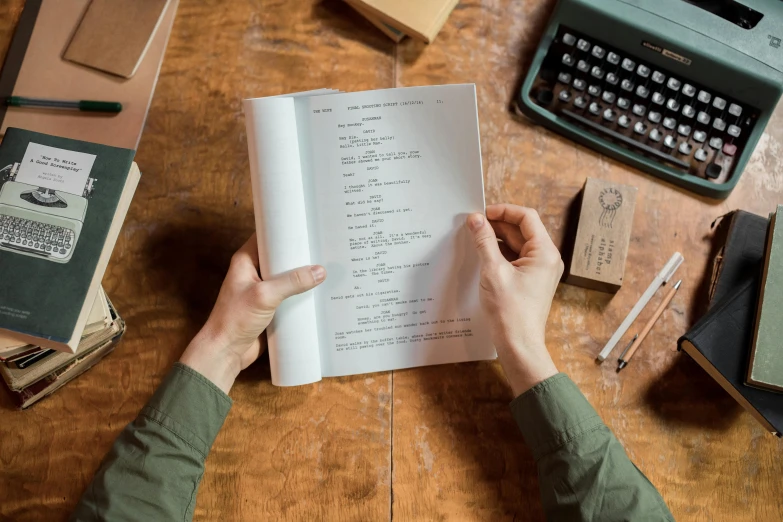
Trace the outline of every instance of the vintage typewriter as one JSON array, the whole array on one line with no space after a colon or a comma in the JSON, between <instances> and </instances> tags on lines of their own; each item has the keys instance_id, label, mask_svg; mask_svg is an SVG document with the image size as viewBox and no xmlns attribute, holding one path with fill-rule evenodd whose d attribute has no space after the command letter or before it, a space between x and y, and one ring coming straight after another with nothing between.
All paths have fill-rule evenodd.
<instances>
[{"instance_id":1,"label":"vintage typewriter","mask_svg":"<svg viewBox=\"0 0 783 522\"><path fill-rule=\"evenodd\" d=\"M60 263L66 263L71 259L83 225L87 208L87 200L93 192L94 180L90 177L81 195L75 195L13 181L20 164L16 163L0 170L0 240L0 250L4 250Z\"/></svg>"},{"instance_id":2,"label":"vintage typewriter","mask_svg":"<svg viewBox=\"0 0 783 522\"><path fill-rule=\"evenodd\" d=\"M735 186L783 91L783 0L641 0L559 0L516 101L517 109L537 122L619 160L703 195L724 199Z\"/></svg>"}]
</instances>

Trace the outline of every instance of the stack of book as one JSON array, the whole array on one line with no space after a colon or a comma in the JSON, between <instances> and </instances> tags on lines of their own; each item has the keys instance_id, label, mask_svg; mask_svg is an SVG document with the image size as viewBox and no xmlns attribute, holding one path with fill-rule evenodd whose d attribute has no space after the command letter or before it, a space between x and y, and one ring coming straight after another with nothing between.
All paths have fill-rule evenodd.
<instances>
[{"instance_id":1,"label":"stack of book","mask_svg":"<svg viewBox=\"0 0 783 522\"><path fill-rule=\"evenodd\" d=\"M88 369L113 350L125 331L125 324L101 287L101 281L140 177L139 169L133 161L134 151L59 137L9 127L0 146L0 274L0 370L0 374L17 404L25 408L51 393Z\"/></svg>"},{"instance_id":2,"label":"stack of book","mask_svg":"<svg viewBox=\"0 0 783 522\"><path fill-rule=\"evenodd\" d=\"M779 340L783 334L783 323L779 319L783 298L783 205L769 219L739 210L723 218L714 237L723 244L713 264L709 310L679 341L679 348L687 353L702 367L767 430L779 436L783 435L783 381L783 347Z\"/></svg>"},{"instance_id":3,"label":"stack of book","mask_svg":"<svg viewBox=\"0 0 783 522\"><path fill-rule=\"evenodd\" d=\"M428 43L433 41L445 23L448 17L457 4L459 0L344 0L374 25L396 42L400 42L406 35Z\"/></svg>"}]
</instances>

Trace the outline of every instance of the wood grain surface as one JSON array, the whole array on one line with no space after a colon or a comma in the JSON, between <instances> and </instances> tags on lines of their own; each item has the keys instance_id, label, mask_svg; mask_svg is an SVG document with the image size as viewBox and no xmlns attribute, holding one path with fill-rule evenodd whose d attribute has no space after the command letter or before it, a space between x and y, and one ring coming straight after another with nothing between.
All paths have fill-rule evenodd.
<instances>
[{"instance_id":1,"label":"wood grain surface","mask_svg":"<svg viewBox=\"0 0 783 522\"><path fill-rule=\"evenodd\" d=\"M397 46L339 0L182 0L138 154L143 177L104 280L104 287L128 323L128 334L118 350L89 372L28 411L14 411L9 396L0 393L0 521L65 520L119 431L132 420L207 316L232 253L254 229L242 98L328 87L349 91L416 85L468 82L477 83L487 202L513 202L537 208L557 245L564 241L571 207L587 175L638 187L636 212L623 287L615 296L561 284L551 312L547 341L558 367L575 380L638 465L661 492L678 521L740 521L783 520L783 442L769 435L688 357L673 351L676 340L704 311L710 249L709 232L713 219L737 207L764 215L783 199L783 111L776 112L735 192L723 203L697 197L607 158L510 114L508 106L553 5L553 1L463 0L431 46L407 39ZM235 404L211 452L198 496L195 520L416 520L543 520L534 465L508 411L511 394L496 363L462 364L327 380L311 386L277 389L270 384L268 361L261 360L241 375L231 394ZM611 365L596 366L593 358L664 262L677 250L684 253L683 286L629 367L618 376ZM0 1L0 53L6 50L24 0ZM662 295L638 319L646 322Z\"/></svg>"}]
</instances>

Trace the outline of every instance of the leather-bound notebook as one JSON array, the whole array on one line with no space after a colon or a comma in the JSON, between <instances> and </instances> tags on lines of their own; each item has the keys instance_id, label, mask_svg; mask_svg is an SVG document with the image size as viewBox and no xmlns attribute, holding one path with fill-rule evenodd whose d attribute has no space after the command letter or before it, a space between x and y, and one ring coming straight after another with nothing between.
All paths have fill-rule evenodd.
<instances>
[{"instance_id":1,"label":"leather-bound notebook","mask_svg":"<svg viewBox=\"0 0 783 522\"><path fill-rule=\"evenodd\" d=\"M747 386L745 382L748 356L753 334L758 292L758 271L756 277L752 278L732 293L714 304L710 311L689 330L678 342L679 348L687 353L760 423L769 431L780 437L783 432L783 395Z\"/></svg>"},{"instance_id":2,"label":"leather-bound notebook","mask_svg":"<svg viewBox=\"0 0 783 522\"><path fill-rule=\"evenodd\" d=\"M128 79L134 75L157 29L169 0L92 0L64 54L65 59Z\"/></svg>"},{"instance_id":3,"label":"leather-bound notebook","mask_svg":"<svg viewBox=\"0 0 783 522\"><path fill-rule=\"evenodd\" d=\"M710 290L710 307L734 291L748 281L755 278L757 274L762 268L768 224L767 218L741 210L736 210L723 217L715 236L724 242L714 262L712 283Z\"/></svg>"}]
</instances>

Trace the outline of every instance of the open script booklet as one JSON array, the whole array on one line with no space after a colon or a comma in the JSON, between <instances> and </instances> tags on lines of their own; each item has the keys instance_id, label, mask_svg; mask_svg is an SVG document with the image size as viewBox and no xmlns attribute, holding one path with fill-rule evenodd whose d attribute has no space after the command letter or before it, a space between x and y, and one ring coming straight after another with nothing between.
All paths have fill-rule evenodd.
<instances>
[{"instance_id":1,"label":"open script booklet","mask_svg":"<svg viewBox=\"0 0 783 522\"><path fill-rule=\"evenodd\" d=\"M497 357L478 300L478 259L464 223L468 213L485 211L475 86L471 84L390 89L352 93L326 90L244 100L261 276L266 279L304 265L322 264L327 269L327 280L313 291L285 300L267 331L273 385L285 386L306 384L330 377Z\"/></svg>"}]
</instances>

